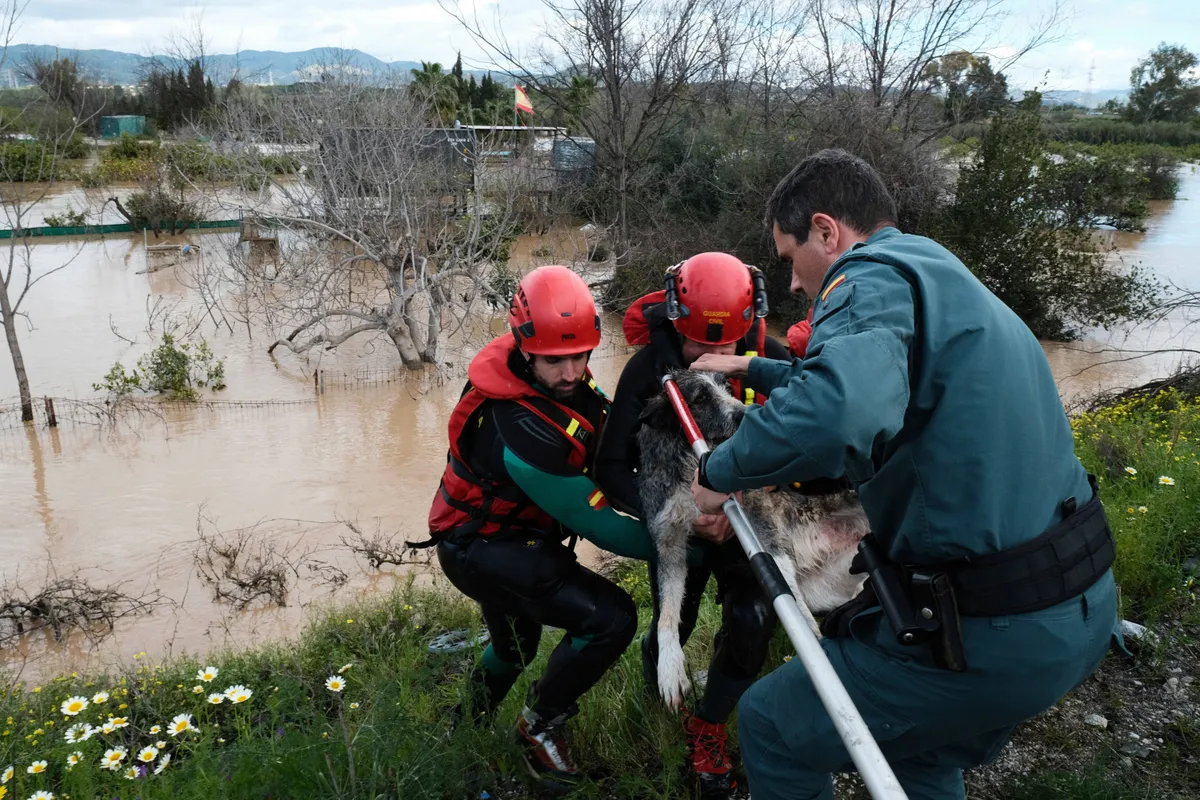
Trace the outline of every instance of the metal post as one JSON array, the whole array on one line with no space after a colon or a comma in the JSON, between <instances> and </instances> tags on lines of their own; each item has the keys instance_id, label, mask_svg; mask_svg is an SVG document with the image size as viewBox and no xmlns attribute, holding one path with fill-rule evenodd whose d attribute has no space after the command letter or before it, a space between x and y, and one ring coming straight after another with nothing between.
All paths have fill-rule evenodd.
<instances>
[{"instance_id":1,"label":"metal post","mask_svg":"<svg viewBox=\"0 0 1200 800\"><path fill-rule=\"evenodd\" d=\"M58 425L52 397L47 396L44 399L45 408L48 419L48 423L49 427L54 428Z\"/></svg>"},{"instance_id":2,"label":"metal post","mask_svg":"<svg viewBox=\"0 0 1200 800\"><path fill-rule=\"evenodd\" d=\"M773 559L762 547L738 500L732 494L722 507L740 543L750 561L757 579L766 593L773 596L772 604L839 735L874 800L907 800L907 797L800 609L801 599L793 596ZM668 375L661 380L694 453L699 457L708 452L709 448L675 381Z\"/></svg>"}]
</instances>

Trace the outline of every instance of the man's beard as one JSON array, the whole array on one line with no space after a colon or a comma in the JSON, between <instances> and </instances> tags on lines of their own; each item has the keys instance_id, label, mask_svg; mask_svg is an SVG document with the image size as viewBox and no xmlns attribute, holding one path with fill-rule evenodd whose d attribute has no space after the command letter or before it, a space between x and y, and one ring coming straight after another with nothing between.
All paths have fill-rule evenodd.
<instances>
[{"instance_id":1,"label":"man's beard","mask_svg":"<svg viewBox=\"0 0 1200 800\"><path fill-rule=\"evenodd\" d=\"M549 388L549 392L557 399L562 400L571 400L580 386L581 381L576 381L571 383Z\"/></svg>"}]
</instances>

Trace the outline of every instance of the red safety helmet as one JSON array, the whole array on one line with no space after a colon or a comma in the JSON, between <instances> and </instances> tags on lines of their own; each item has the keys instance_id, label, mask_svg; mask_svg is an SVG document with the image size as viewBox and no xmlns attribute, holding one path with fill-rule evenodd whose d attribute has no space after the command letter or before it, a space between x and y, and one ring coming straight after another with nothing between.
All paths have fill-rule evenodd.
<instances>
[{"instance_id":1,"label":"red safety helmet","mask_svg":"<svg viewBox=\"0 0 1200 800\"><path fill-rule=\"evenodd\" d=\"M509 309L508 320L519 348L527 354L552 355L571 355L593 350L600 344L600 321L591 292L581 277L564 266L543 266L532 271L521 279Z\"/></svg>"},{"instance_id":2,"label":"red safety helmet","mask_svg":"<svg viewBox=\"0 0 1200 800\"><path fill-rule=\"evenodd\" d=\"M751 268L732 255L718 252L709 252L696 255L685 261L672 273L668 271L667 288L669 312L672 289L678 304L678 316L673 318L675 328L682 336L701 343L714 344L728 344L742 339L752 327L754 316L755 287Z\"/></svg>"}]
</instances>

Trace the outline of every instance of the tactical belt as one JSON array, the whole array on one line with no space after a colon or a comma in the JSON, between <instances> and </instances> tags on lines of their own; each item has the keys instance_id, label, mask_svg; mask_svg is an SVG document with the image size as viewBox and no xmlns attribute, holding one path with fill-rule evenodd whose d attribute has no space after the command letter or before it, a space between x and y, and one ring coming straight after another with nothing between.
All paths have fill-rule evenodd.
<instances>
[{"instance_id":1,"label":"tactical belt","mask_svg":"<svg viewBox=\"0 0 1200 800\"><path fill-rule=\"evenodd\" d=\"M1080 509L1072 498L1063 504L1064 520L1026 544L1004 551L931 566L899 565L888 560L870 534L861 542L850 573L868 573L869 579L859 596L830 613L821 624L823 634L833 638L848 635L850 621L858 612L880 605L901 645L929 644L937 666L961 672L967 668L961 635L960 617L991 617L1027 613L1049 608L1081 594L1109 570L1115 559L1115 544L1091 476L1094 497Z\"/></svg>"}]
</instances>

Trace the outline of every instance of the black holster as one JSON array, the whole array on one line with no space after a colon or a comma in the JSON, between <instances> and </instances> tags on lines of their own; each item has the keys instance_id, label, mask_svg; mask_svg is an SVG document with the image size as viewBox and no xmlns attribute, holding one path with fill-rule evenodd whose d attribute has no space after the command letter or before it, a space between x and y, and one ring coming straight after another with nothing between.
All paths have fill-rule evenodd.
<instances>
[{"instance_id":1,"label":"black holster","mask_svg":"<svg viewBox=\"0 0 1200 800\"><path fill-rule=\"evenodd\" d=\"M961 628L961 618L1005 616L1047 609L1083 593L1111 568L1115 555L1115 544L1092 478L1093 498L1079 509L1073 497L1063 503L1063 520L1031 541L1005 551L930 566L902 565L891 562L870 533L862 540L850 572L870 576L859 596L827 615L821 626L823 635L833 638L849 635L849 621L860 612L879 605L901 645L929 645L934 662L940 667L958 672L968 669Z\"/></svg>"}]
</instances>

